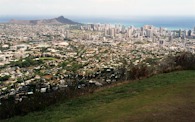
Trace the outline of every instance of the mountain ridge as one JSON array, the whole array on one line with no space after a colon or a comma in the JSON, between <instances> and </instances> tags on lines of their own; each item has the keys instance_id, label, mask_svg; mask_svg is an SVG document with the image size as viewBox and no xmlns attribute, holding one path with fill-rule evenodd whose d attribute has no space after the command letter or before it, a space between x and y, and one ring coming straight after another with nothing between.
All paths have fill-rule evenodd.
<instances>
[{"instance_id":1,"label":"mountain ridge","mask_svg":"<svg viewBox=\"0 0 195 122\"><path fill-rule=\"evenodd\" d=\"M69 19L65 18L63 17L65 16L59 16L59 17L51 19L47 19L33 20L20 20L12 19L7 23L14 24L25 24L29 25L27 24L32 25L39 25L46 24L53 25L68 24L73 25L80 24L82 23L75 22Z\"/></svg>"}]
</instances>

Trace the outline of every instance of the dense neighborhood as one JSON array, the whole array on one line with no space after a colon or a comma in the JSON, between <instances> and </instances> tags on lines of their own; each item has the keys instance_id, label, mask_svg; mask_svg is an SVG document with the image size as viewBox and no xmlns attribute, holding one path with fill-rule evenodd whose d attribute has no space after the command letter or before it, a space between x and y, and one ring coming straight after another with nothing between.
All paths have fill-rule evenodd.
<instances>
[{"instance_id":1,"label":"dense neighborhood","mask_svg":"<svg viewBox=\"0 0 195 122\"><path fill-rule=\"evenodd\" d=\"M100 24L78 25L30 25L8 24L0 24L0 106L4 100L14 97L16 103L20 102L37 92L43 93L55 91L68 88L81 89L90 86L100 87L104 85L119 81L121 78L126 79L124 74L129 72L130 67L136 66L141 64L147 67L152 67L156 65L160 65L164 59L171 55L175 55L181 52L187 51L195 54L195 30L168 30L164 28L158 28L151 25L146 25L140 28L136 28L132 26L128 27L118 25Z\"/></svg>"}]
</instances>

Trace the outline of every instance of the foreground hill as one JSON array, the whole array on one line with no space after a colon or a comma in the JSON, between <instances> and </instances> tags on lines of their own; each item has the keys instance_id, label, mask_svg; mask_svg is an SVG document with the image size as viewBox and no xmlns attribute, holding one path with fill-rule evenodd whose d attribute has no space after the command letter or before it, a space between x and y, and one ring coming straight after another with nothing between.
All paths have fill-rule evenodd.
<instances>
[{"instance_id":1,"label":"foreground hill","mask_svg":"<svg viewBox=\"0 0 195 122\"><path fill-rule=\"evenodd\" d=\"M76 22L75 22L69 19L62 17L64 16L59 16L61 17L50 19L36 20L17 20L13 19L9 21L11 22L8 23L15 24L29 24L33 25L48 24L52 25L65 24L71 24L72 25L77 24L81 24Z\"/></svg>"},{"instance_id":2,"label":"foreground hill","mask_svg":"<svg viewBox=\"0 0 195 122\"><path fill-rule=\"evenodd\" d=\"M137 81L131 82L127 82L119 84L114 85L109 88L103 88L97 91L93 94L84 96L63 102L63 103L52 106L45 110L44 111L32 113L22 117L15 117L11 119L3 121L16 122L35 122L33 121L40 122L47 121L56 122L60 121L85 122L92 121L97 122L120 121L120 122L127 121L139 121L150 122L154 121L163 122L167 121L172 122L179 121L186 122L190 122L195 121L195 71L179 71L177 72L157 75L149 78Z\"/></svg>"}]
</instances>

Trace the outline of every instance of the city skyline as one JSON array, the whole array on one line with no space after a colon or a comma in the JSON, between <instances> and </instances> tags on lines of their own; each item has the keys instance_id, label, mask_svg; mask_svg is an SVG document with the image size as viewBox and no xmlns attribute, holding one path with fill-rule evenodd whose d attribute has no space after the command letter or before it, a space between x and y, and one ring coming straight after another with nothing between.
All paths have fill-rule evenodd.
<instances>
[{"instance_id":1,"label":"city skyline","mask_svg":"<svg viewBox=\"0 0 195 122\"><path fill-rule=\"evenodd\" d=\"M164 1L156 0L149 0L151 1L145 0L91 0L79 0L81 1L75 0L70 1L64 0L66 1L58 0L55 1L51 0L1 0L0 3L0 15L3 16L35 16L40 16L44 15L51 16L60 15L71 16L98 17L119 17L142 16L195 16L195 0L188 0L188 3L184 0L177 1L175 0L162 0Z\"/></svg>"}]
</instances>

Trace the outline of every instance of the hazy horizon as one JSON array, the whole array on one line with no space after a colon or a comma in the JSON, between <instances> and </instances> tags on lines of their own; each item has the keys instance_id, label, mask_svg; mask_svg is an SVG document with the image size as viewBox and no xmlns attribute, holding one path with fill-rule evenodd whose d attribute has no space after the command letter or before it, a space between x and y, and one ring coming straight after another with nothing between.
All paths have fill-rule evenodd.
<instances>
[{"instance_id":1,"label":"hazy horizon","mask_svg":"<svg viewBox=\"0 0 195 122\"><path fill-rule=\"evenodd\" d=\"M64 16L64 17L72 20L78 22L86 24L92 23L111 24L119 24L128 26L132 25L136 27L140 27L148 24L153 25L157 27L162 27L170 29L191 29L195 27L195 16L135 16L123 18L117 17L91 17L73 16L59 15L53 16L47 15L44 15L40 16L6 16L0 17L0 22L7 22L12 19L25 20L31 20L44 19L48 19L55 18L60 16Z\"/></svg>"},{"instance_id":2,"label":"hazy horizon","mask_svg":"<svg viewBox=\"0 0 195 122\"><path fill-rule=\"evenodd\" d=\"M12 19L27 20L46 19L55 18L59 16L63 16L74 21L85 23L119 23L127 25L143 26L141 25L146 24L151 24L156 26L160 26L172 28L191 28L195 26L195 0L188 0L186 3L186 0L126 0L70 0L72 1L64 0L54 0L56 1L50 0L0 0L0 22L6 22Z\"/></svg>"},{"instance_id":3,"label":"hazy horizon","mask_svg":"<svg viewBox=\"0 0 195 122\"><path fill-rule=\"evenodd\" d=\"M70 0L72 1L64 0L54 0L56 1L50 0L1 0L0 3L0 16L27 16L25 15L34 16L40 16L45 15L54 16L58 15L71 16L78 16L88 17L92 16L93 17L114 17L119 16L117 17L148 16L195 16L195 0L188 0L186 3L186 0L131 0L78 0Z\"/></svg>"},{"instance_id":4,"label":"hazy horizon","mask_svg":"<svg viewBox=\"0 0 195 122\"><path fill-rule=\"evenodd\" d=\"M4 20L7 21L12 20L10 19L25 20L32 20L49 19L56 18L62 16L66 18L76 20L87 21L96 21L98 22L100 20L109 20L109 21L111 20L120 22L132 20L135 21L145 21L152 20L152 19L164 21L162 20L165 19L165 21L174 21L191 20L195 20L195 16L131 16L121 17L123 16L119 17L117 16L109 17L105 17L101 16L97 17L89 16L74 16L58 15L32 15L34 16L28 15L24 15L20 16L16 15L3 15L5 16L0 16L0 21Z\"/></svg>"}]
</instances>

